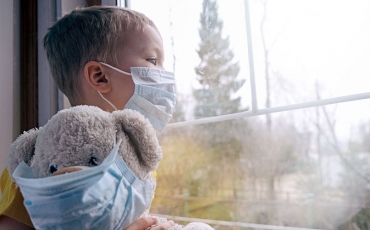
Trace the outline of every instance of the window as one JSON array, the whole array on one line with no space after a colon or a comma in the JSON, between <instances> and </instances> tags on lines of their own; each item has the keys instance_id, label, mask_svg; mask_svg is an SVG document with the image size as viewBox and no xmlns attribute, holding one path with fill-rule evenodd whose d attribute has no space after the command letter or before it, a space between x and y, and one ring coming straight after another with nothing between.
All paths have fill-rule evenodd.
<instances>
[{"instance_id":1,"label":"window","mask_svg":"<svg viewBox=\"0 0 370 230\"><path fill-rule=\"evenodd\" d=\"M199 219L221 229L283 229L287 227L317 229L367 229L369 218L370 158L369 138L370 116L368 81L370 70L370 18L368 12L370 5L368 1L329 0L321 1L285 0L238 0L232 1L220 0L186 1L172 0L150 1L136 0L131 2L131 8L142 12L154 21L162 35L166 53L166 69L176 72L178 103L171 125L161 137L164 155L158 171L158 183L155 199L150 211L184 222Z\"/></svg>"}]
</instances>

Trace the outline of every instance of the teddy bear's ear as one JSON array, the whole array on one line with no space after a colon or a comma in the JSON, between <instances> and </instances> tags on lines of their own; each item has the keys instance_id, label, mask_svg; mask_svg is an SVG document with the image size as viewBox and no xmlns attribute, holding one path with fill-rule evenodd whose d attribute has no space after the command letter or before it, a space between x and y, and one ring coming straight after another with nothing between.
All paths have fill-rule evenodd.
<instances>
[{"instance_id":1,"label":"teddy bear's ear","mask_svg":"<svg viewBox=\"0 0 370 230\"><path fill-rule=\"evenodd\" d=\"M8 169L10 173L11 176L16 168L23 160L26 164L30 165L35 151L35 146L37 137L40 130L38 129L32 129L27 132L25 132L16 139L12 144L9 150L8 157Z\"/></svg>"},{"instance_id":2,"label":"teddy bear's ear","mask_svg":"<svg viewBox=\"0 0 370 230\"><path fill-rule=\"evenodd\" d=\"M138 112L130 109L125 109L119 111L113 112L114 121L116 125L117 133L117 140L121 139L128 139L133 145L135 150L136 156L126 156L128 157L123 156L123 158L137 176L141 179L153 171L156 170L162 157L162 151L157 138L156 132L150 123L148 119ZM135 160L137 162L131 162Z\"/></svg>"}]
</instances>

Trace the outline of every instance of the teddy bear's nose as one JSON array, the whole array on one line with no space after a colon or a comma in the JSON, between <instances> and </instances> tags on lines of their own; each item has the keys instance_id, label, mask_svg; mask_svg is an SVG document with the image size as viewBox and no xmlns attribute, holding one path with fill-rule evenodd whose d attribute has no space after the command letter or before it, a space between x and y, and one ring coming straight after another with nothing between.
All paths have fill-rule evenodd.
<instances>
[{"instance_id":1,"label":"teddy bear's nose","mask_svg":"<svg viewBox=\"0 0 370 230\"><path fill-rule=\"evenodd\" d=\"M82 169L86 167L78 166L74 166L70 167L64 168L54 173L53 176L58 175L64 174L66 173L70 173L82 170Z\"/></svg>"}]
</instances>

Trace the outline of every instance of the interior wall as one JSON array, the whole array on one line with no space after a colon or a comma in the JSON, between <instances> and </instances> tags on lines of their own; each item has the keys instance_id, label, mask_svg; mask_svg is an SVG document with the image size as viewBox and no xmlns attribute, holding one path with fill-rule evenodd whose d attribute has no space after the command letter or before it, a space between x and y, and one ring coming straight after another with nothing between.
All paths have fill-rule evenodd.
<instances>
[{"instance_id":1,"label":"interior wall","mask_svg":"<svg viewBox=\"0 0 370 230\"><path fill-rule=\"evenodd\" d=\"M8 150L11 144L20 133L20 44L19 40L20 24L20 13L19 0L2 0L0 10L0 72L1 70L0 79L0 160L0 171L2 172L7 165L7 158Z\"/></svg>"}]
</instances>

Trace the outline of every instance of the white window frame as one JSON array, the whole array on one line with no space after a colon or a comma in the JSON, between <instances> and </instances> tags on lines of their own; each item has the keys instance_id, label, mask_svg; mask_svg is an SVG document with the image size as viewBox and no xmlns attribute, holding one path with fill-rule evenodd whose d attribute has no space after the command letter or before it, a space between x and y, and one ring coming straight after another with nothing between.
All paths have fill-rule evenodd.
<instances>
[{"instance_id":1,"label":"white window frame","mask_svg":"<svg viewBox=\"0 0 370 230\"><path fill-rule=\"evenodd\" d=\"M293 110L327 105L340 103L361 100L370 98L370 92L349 95L307 102L275 107L270 108L260 109L258 107L256 88L254 67L253 50L251 32L250 16L249 0L244 0L244 4L246 29L247 37L248 53L249 65L250 77L251 99L251 110L243 112L212 117L203 118L199 119L172 123L168 125L168 128L176 128L191 125L195 125L215 122L219 122L229 120L264 115L273 113L282 112Z\"/></svg>"}]
</instances>

